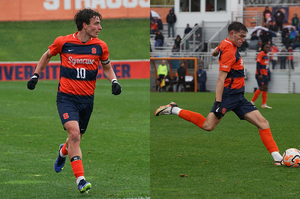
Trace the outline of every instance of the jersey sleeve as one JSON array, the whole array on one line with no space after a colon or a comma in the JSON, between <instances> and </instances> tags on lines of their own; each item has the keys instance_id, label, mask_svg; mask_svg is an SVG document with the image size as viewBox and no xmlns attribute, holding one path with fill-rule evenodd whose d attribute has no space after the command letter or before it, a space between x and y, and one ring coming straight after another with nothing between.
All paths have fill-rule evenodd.
<instances>
[{"instance_id":1,"label":"jersey sleeve","mask_svg":"<svg viewBox=\"0 0 300 199\"><path fill-rule=\"evenodd\" d=\"M58 37L54 40L53 45L52 43L49 47L51 55L55 56L59 53L61 52L62 46L62 36Z\"/></svg>"},{"instance_id":2,"label":"jersey sleeve","mask_svg":"<svg viewBox=\"0 0 300 199\"><path fill-rule=\"evenodd\" d=\"M109 63L110 62L109 57L109 52L107 44L104 42L101 44L102 50L102 55L100 57L101 63L105 65Z\"/></svg>"},{"instance_id":3,"label":"jersey sleeve","mask_svg":"<svg viewBox=\"0 0 300 199\"><path fill-rule=\"evenodd\" d=\"M236 61L235 58L235 54L234 54L235 52L229 49L227 49L225 48L223 52L221 48L219 50L220 55L219 53L219 71L231 72L230 71L232 66L235 62Z\"/></svg>"}]
</instances>

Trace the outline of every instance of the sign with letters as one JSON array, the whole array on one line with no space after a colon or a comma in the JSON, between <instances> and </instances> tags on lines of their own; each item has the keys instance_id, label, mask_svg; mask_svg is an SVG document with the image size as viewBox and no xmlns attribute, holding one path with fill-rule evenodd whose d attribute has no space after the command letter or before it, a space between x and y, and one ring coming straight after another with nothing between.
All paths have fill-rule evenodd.
<instances>
[{"instance_id":1,"label":"sign with letters","mask_svg":"<svg viewBox=\"0 0 300 199\"><path fill-rule=\"evenodd\" d=\"M127 60L125 61L112 61L111 63L114 71L118 79L145 79L150 78L150 64L149 60ZM34 73L37 62L0 62L0 81L10 81L25 80L29 80ZM50 62L41 74L39 80L58 80L60 76L60 62ZM101 65L98 65L98 72L97 79L104 79L106 78Z\"/></svg>"}]
</instances>

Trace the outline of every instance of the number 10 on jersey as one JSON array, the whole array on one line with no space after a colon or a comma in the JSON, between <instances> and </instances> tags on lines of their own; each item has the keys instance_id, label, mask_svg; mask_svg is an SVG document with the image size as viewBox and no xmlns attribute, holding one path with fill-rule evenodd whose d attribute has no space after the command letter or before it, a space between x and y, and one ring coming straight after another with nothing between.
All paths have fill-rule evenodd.
<instances>
[{"instance_id":1,"label":"number 10 on jersey","mask_svg":"<svg viewBox=\"0 0 300 199\"><path fill-rule=\"evenodd\" d=\"M84 68L77 68L76 71L77 69L77 74L76 78L77 78L80 79L78 78L85 79L86 77L86 69Z\"/></svg>"}]
</instances>

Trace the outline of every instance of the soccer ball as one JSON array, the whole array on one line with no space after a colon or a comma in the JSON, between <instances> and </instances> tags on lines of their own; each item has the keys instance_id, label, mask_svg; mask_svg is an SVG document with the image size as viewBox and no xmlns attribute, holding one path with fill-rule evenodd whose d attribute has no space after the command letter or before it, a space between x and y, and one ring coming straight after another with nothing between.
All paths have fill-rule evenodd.
<instances>
[{"instance_id":1,"label":"soccer ball","mask_svg":"<svg viewBox=\"0 0 300 199\"><path fill-rule=\"evenodd\" d=\"M299 167L300 165L300 152L299 150L294 148L289 148L291 149L287 149L283 154L283 163L288 167Z\"/></svg>"}]
</instances>

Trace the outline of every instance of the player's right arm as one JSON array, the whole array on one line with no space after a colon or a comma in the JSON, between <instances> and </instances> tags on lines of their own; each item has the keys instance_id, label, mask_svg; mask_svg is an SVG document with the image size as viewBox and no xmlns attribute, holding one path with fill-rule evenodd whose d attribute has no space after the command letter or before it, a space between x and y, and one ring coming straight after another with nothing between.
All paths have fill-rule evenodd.
<instances>
[{"instance_id":1,"label":"player's right arm","mask_svg":"<svg viewBox=\"0 0 300 199\"><path fill-rule=\"evenodd\" d=\"M261 63L260 63L262 59L261 54L258 54L257 58L256 62L257 60L256 65L256 67L257 75L259 79L262 79L262 76L260 71L261 67Z\"/></svg>"},{"instance_id":2,"label":"player's right arm","mask_svg":"<svg viewBox=\"0 0 300 199\"><path fill-rule=\"evenodd\" d=\"M49 49L42 55L42 56L39 61L36 68L35 73L37 73L39 76L40 74L46 67L49 63L50 61L52 56Z\"/></svg>"},{"instance_id":3,"label":"player's right arm","mask_svg":"<svg viewBox=\"0 0 300 199\"><path fill-rule=\"evenodd\" d=\"M50 60L52 56L49 49L42 55L42 56L39 61L37 65L36 69L33 75L27 83L27 88L31 90L33 90L38 81L39 76L41 73L46 67L50 61Z\"/></svg>"}]
</instances>

